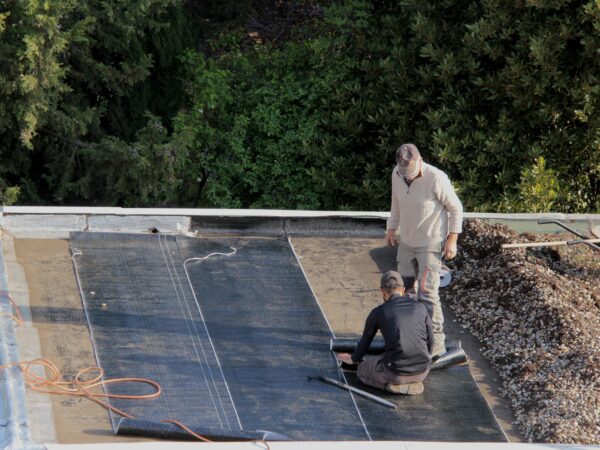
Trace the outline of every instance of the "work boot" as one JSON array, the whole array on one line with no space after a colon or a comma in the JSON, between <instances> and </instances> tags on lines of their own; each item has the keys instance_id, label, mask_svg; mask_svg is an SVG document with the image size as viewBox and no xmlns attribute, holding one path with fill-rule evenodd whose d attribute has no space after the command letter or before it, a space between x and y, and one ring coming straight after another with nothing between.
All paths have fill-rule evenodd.
<instances>
[{"instance_id":1,"label":"work boot","mask_svg":"<svg viewBox=\"0 0 600 450\"><path fill-rule=\"evenodd\" d=\"M400 384L391 384L389 383L385 385L385 390L389 392L397 394L410 395L421 395L424 391L424 386L422 382L414 382L416 383Z\"/></svg>"}]
</instances>

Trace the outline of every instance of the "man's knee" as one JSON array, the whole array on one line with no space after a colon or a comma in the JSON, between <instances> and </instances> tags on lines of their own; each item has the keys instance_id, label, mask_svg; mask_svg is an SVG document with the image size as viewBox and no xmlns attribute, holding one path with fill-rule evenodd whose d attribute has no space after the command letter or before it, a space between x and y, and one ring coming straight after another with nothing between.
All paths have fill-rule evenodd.
<instances>
[{"instance_id":1,"label":"man's knee","mask_svg":"<svg viewBox=\"0 0 600 450\"><path fill-rule=\"evenodd\" d=\"M378 374L378 358L372 357L367 357L364 361L359 364L357 371L357 376L362 383L366 385L378 388L383 389L384 383L379 379Z\"/></svg>"},{"instance_id":2,"label":"man's knee","mask_svg":"<svg viewBox=\"0 0 600 450\"><path fill-rule=\"evenodd\" d=\"M362 382L362 377L367 378L371 372L372 373L375 368L375 363L374 359L369 354L358 366L357 371L357 375Z\"/></svg>"}]
</instances>

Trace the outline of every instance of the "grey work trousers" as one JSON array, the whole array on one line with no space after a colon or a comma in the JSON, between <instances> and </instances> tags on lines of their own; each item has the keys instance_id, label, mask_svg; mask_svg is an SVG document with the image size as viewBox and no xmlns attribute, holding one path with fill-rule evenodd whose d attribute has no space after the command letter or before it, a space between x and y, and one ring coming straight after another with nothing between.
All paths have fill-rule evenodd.
<instances>
[{"instance_id":1,"label":"grey work trousers","mask_svg":"<svg viewBox=\"0 0 600 450\"><path fill-rule=\"evenodd\" d=\"M440 274L435 270L428 270L425 280L422 279L426 266L438 267L442 265L442 242L425 247L411 247L399 241L397 256L398 271L403 278L406 289L409 293L413 285L419 300L424 302L431 316L434 335L434 342L432 356L438 356L446 352L445 343L445 335L443 329L444 319L439 294Z\"/></svg>"},{"instance_id":2,"label":"grey work trousers","mask_svg":"<svg viewBox=\"0 0 600 450\"><path fill-rule=\"evenodd\" d=\"M420 374L410 375L398 375L387 368L383 362L380 362L383 357L382 355L367 355L359 365L357 371L357 375L360 381L365 384L374 387L385 390L385 384L408 384L423 381L429 373L429 369Z\"/></svg>"}]
</instances>

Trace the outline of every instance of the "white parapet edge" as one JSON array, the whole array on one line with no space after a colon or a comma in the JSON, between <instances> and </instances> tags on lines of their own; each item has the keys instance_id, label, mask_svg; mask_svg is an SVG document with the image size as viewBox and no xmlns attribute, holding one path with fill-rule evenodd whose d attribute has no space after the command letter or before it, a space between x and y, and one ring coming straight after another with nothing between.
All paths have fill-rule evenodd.
<instances>
[{"instance_id":1,"label":"white parapet edge","mask_svg":"<svg viewBox=\"0 0 600 450\"><path fill-rule=\"evenodd\" d=\"M5 206L0 208L0 216L10 215L78 215L155 216L194 216L217 217L259 217L292 218L344 217L357 218L378 218L385 219L389 218L389 212L365 211L325 211L303 210L253 209L213 209L191 208L137 208L103 207L19 206ZM590 220L595 221L600 220L600 214L531 213L504 213L464 212L464 218L471 218L509 220L534 220L541 219L564 220Z\"/></svg>"},{"instance_id":2,"label":"white parapet edge","mask_svg":"<svg viewBox=\"0 0 600 450\"><path fill-rule=\"evenodd\" d=\"M212 209L190 208L131 208L109 207L58 207L36 206L5 206L0 208L0 215L34 214L43 215L86 215L141 216L193 216L216 217L257 217L290 218L337 217L388 218L390 213L374 212L332 211L290 210L260 209Z\"/></svg>"}]
</instances>

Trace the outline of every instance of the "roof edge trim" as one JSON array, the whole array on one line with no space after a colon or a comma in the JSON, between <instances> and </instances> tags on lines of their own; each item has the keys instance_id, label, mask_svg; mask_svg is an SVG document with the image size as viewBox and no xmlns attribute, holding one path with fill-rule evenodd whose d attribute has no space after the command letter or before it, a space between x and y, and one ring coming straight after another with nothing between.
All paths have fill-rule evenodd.
<instances>
[{"instance_id":1,"label":"roof edge trim","mask_svg":"<svg viewBox=\"0 0 600 450\"><path fill-rule=\"evenodd\" d=\"M108 216L112 215L119 216L185 216L226 217L256 217L299 218L340 217L363 218L378 218L385 219L389 218L389 212L365 211L325 211L301 210L251 209L214 209L192 208L132 208L110 207L77 207L33 206L5 206L0 208L0 214L5 215L89 215L94 216L103 215ZM465 212L465 218L526 220L543 219L568 220L600 220L600 214L531 213L525 213Z\"/></svg>"}]
</instances>

